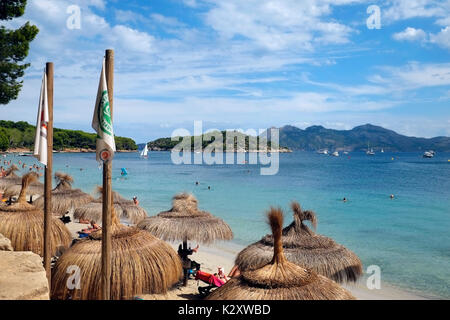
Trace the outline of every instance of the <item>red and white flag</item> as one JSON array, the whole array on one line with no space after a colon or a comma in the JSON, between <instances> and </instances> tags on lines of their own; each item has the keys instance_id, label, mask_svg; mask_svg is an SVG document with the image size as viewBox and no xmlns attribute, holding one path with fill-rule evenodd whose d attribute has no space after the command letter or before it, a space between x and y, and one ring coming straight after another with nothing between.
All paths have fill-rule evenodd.
<instances>
[{"instance_id":1,"label":"red and white flag","mask_svg":"<svg viewBox=\"0 0 450 320\"><path fill-rule=\"evenodd\" d=\"M47 79L45 71L44 73L41 88L39 103L37 118L34 151L34 155L38 160L41 163L46 166L47 164L47 131L49 119L48 108L47 83Z\"/></svg>"}]
</instances>

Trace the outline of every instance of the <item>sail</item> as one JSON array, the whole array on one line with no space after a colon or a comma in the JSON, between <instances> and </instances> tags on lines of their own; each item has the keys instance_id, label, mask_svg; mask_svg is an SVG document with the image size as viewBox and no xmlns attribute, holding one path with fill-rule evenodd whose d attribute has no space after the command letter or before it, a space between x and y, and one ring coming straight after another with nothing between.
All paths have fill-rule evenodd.
<instances>
[{"instance_id":1,"label":"sail","mask_svg":"<svg viewBox=\"0 0 450 320\"><path fill-rule=\"evenodd\" d=\"M143 150L142 149L141 156L143 157L147 157L148 152L148 148L146 144Z\"/></svg>"}]
</instances>

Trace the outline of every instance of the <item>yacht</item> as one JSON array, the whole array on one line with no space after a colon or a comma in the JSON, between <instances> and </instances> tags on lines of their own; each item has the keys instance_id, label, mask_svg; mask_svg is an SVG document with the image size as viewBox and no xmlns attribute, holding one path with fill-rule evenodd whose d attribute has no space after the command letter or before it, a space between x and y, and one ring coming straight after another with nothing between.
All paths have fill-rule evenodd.
<instances>
[{"instance_id":1,"label":"yacht","mask_svg":"<svg viewBox=\"0 0 450 320\"><path fill-rule=\"evenodd\" d=\"M433 158L435 154L435 152L433 151L426 151L425 153L424 151L423 158Z\"/></svg>"},{"instance_id":2,"label":"yacht","mask_svg":"<svg viewBox=\"0 0 450 320\"><path fill-rule=\"evenodd\" d=\"M336 151L331 154L331 155L335 157L339 157L339 153L340 152Z\"/></svg>"}]
</instances>

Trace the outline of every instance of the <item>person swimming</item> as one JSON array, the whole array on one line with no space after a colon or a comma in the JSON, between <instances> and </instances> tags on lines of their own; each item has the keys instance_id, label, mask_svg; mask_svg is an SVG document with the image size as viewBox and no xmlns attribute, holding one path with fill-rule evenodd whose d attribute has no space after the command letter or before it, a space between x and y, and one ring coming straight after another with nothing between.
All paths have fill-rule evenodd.
<instances>
[{"instance_id":1,"label":"person swimming","mask_svg":"<svg viewBox=\"0 0 450 320\"><path fill-rule=\"evenodd\" d=\"M395 198L394 194L391 194L390 197L390 199L394 199Z\"/></svg>"},{"instance_id":2,"label":"person swimming","mask_svg":"<svg viewBox=\"0 0 450 320\"><path fill-rule=\"evenodd\" d=\"M342 200L343 202L347 202L348 200L345 196Z\"/></svg>"}]
</instances>

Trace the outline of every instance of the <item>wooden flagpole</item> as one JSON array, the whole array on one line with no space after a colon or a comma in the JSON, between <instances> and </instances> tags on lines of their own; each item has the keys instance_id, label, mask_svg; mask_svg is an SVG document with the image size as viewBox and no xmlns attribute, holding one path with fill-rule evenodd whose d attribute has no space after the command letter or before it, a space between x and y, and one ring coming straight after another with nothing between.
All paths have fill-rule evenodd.
<instances>
[{"instance_id":1,"label":"wooden flagpole","mask_svg":"<svg viewBox=\"0 0 450 320\"><path fill-rule=\"evenodd\" d=\"M54 66L52 62L47 62L46 65L47 87L48 107L48 113L49 119L47 127L47 165L45 169L44 194L44 248L43 252L44 256L44 266L49 284L49 290L51 290L51 253L50 249L51 237L52 201L51 197L52 185L52 175L53 153L53 88Z\"/></svg>"},{"instance_id":2,"label":"wooden flagpole","mask_svg":"<svg viewBox=\"0 0 450 320\"><path fill-rule=\"evenodd\" d=\"M111 295L110 291L111 287L111 276L112 272L111 263L111 230L112 180L112 159L103 164L103 189L102 200L103 204L102 211L102 296L103 300L110 300ZM106 50L105 67L106 78L111 116L111 121L113 124L113 97L114 75L114 51L110 49Z\"/></svg>"}]
</instances>

